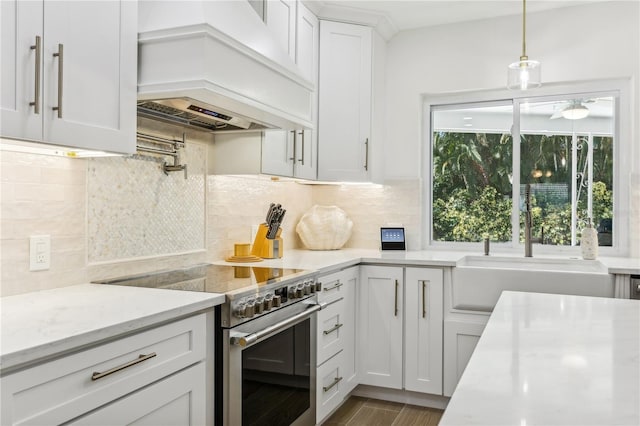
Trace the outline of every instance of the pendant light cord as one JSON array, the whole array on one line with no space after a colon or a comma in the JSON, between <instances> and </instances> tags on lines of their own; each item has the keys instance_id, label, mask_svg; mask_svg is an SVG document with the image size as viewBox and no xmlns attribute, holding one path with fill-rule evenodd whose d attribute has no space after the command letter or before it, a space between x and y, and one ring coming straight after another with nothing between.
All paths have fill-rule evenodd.
<instances>
[{"instance_id":1,"label":"pendant light cord","mask_svg":"<svg viewBox=\"0 0 640 426\"><path fill-rule=\"evenodd\" d=\"M522 55L520 59L521 61L529 59L528 58L526 54L526 38L525 40L526 34L526 0L523 0L523 6L522 27Z\"/></svg>"}]
</instances>

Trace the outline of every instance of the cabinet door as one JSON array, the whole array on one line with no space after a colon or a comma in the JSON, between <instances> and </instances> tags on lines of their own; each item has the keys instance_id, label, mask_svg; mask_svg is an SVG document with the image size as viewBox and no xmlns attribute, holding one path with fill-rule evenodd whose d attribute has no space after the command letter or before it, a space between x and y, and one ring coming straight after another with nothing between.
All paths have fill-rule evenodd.
<instances>
[{"instance_id":1,"label":"cabinet door","mask_svg":"<svg viewBox=\"0 0 640 426\"><path fill-rule=\"evenodd\" d=\"M444 379L443 388L443 392L444 396L451 396L456 388L457 384L465 369L484 329L485 324L476 322L450 321L444 321L444 352L443 375Z\"/></svg>"},{"instance_id":2,"label":"cabinet door","mask_svg":"<svg viewBox=\"0 0 640 426\"><path fill-rule=\"evenodd\" d=\"M296 34L296 49L295 60L302 73L303 76L315 84L317 84L318 72L319 27L319 21L315 15L300 2L297 7Z\"/></svg>"},{"instance_id":3,"label":"cabinet door","mask_svg":"<svg viewBox=\"0 0 640 426\"><path fill-rule=\"evenodd\" d=\"M0 134L5 137L33 140L38 141L42 139L42 123L43 119L42 102L43 89L42 84L42 65L38 68L37 56L42 55L43 17L42 1L34 1L2 0L0 4L1 33L0 48L0 71L1 75L0 108ZM39 90L38 111L30 103L36 101L36 90ZM40 51L35 50L37 36L40 41Z\"/></svg>"},{"instance_id":4,"label":"cabinet door","mask_svg":"<svg viewBox=\"0 0 640 426\"><path fill-rule=\"evenodd\" d=\"M295 60L295 42L296 8L296 0L270 0L265 3L265 12L264 21L267 26L280 44L293 60Z\"/></svg>"},{"instance_id":5,"label":"cabinet door","mask_svg":"<svg viewBox=\"0 0 640 426\"><path fill-rule=\"evenodd\" d=\"M137 3L128 1L66 2L44 1L44 38L43 47L44 83L44 102L43 107L44 121L43 138L46 142L83 148L128 153L135 152L137 62Z\"/></svg>"},{"instance_id":6,"label":"cabinet door","mask_svg":"<svg viewBox=\"0 0 640 426\"><path fill-rule=\"evenodd\" d=\"M316 134L318 133L311 130L302 130L296 132L295 143L294 177L304 179L315 180L317 177L317 155L317 139Z\"/></svg>"},{"instance_id":7,"label":"cabinet door","mask_svg":"<svg viewBox=\"0 0 640 426\"><path fill-rule=\"evenodd\" d=\"M205 366L202 362L173 375L103 407L70 423L74 425L150 425L173 425L177 426L198 425L204 425L206 417Z\"/></svg>"},{"instance_id":8,"label":"cabinet door","mask_svg":"<svg viewBox=\"0 0 640 426\"><path fill-rule=\"evenodd\" d=\"M344 347L342 354L343 370L344 379L343 388L346 395L353 390L358 383L358 359L359 351L357 347L357 340L358 314L359 310L358 303L358 296L359 286L358 282L359 276L359 267L352 267L342 272L345 285L344 298L344 325L343 329Z\"/></svg>"},{"instance_id":9,"label":"cabinet door","mask_svg":"<svg viewBox=\"0 0 640 426\"><path fill-rule=\"evenodd\" d=\"M318 146L319 150L318 167L318 178L322 180L363 181L369 180L369 149L371 126L372 67L372 31L370 27L327 21L320 21L320 46Z\"/></svg>"},{"instance_id":10,"label":"cabinet door","mask_svg":"<svg viewBox=\"0 0 640 426\"><path fill-rule=\"evenodd\" d=\"M402 305L403 283L403 268L397 267L369 266L361 266L360 305L360 319L359 323L360 337L360 383L369 385L400 389L402 388L402 355L403 309Z\"/></svg>"},{"instance_id":11,"label":"cabinet door","mask_svg":"<svg viewBox=\"0 0 640 426\"><path fill-rule=\"evenodd\" d=\"M442 363L443 313L443 271L439 269L417 268L405 268L405 364L404 381L406 390L435 394L442 394Z\"/></svg>"},{"instance_id":12,"label":"cabinet door","mask_svg":"<svg viewBox=\"0 0 640 426\"><path fill-rule=\"evenodd\" d=\"M261 167L262 173L288 177L292 176L293 172L295 132L282 130L268 130L263 132L262 141L262 158Z\"/></svg>"}]
</instances>

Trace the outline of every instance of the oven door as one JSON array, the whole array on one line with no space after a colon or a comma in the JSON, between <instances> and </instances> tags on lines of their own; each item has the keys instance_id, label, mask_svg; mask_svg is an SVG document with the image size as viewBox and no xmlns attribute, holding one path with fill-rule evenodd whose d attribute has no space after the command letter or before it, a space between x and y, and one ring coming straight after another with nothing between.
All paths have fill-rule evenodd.
<instances>
[{"instance_id":1,"label":"oven door","mask_svg":"<svg viewBox=\"0 0 640 426\"><path fill-rule=\"evenodd\" d=\"M222 355L227 357L224 362L224 424L231 426L241 425L245 426L256 425L285 426L292 425L315 425L315 418L316 312L322 307L309 299L224 331L223 342L226 347Z\"/></svg>"}]
</instances>

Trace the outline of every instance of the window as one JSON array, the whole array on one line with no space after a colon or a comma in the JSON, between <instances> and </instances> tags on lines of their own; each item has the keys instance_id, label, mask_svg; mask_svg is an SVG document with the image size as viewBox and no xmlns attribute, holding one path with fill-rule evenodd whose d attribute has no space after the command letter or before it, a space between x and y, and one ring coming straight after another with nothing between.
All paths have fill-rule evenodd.
<instances>
[{"instance_id":1,"label":"window","mask_svg":"<svg viewBox=\"0 0 640 426\"><path fill-rule=\"evenodd\" d=\"M528 189L533 220L532 232L534 242L556 247L580 245L580 232L590 220L598 230L600 246L616 246L614 210L614 180L616 161L619 97L619 91L590 92L467 103L458 101L427 104L427 122L430 127L431 217L430 236L431 244L479 242L487 236L493 241L515 246L524 241L525 194Z\"/></svg>"}]
</instances>

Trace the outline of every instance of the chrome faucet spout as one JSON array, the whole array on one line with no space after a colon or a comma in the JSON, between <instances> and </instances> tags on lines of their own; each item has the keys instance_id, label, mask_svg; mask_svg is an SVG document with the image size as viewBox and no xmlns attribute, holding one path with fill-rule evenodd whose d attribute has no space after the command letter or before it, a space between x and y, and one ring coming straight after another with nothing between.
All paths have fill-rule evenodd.
<instances>
[{"instance_id":1,"label":"chrome faucet spout","mask_svg":"<svg viewBox=\"0 0 640 426\"><path fill-rule=\"evenodd\" d=\"M531 203L531 189L530 184L526 184L525 189L525 230L524 234L525 238L525 257L532 257L532 226Z\"/></svg>"}]
</instances>

